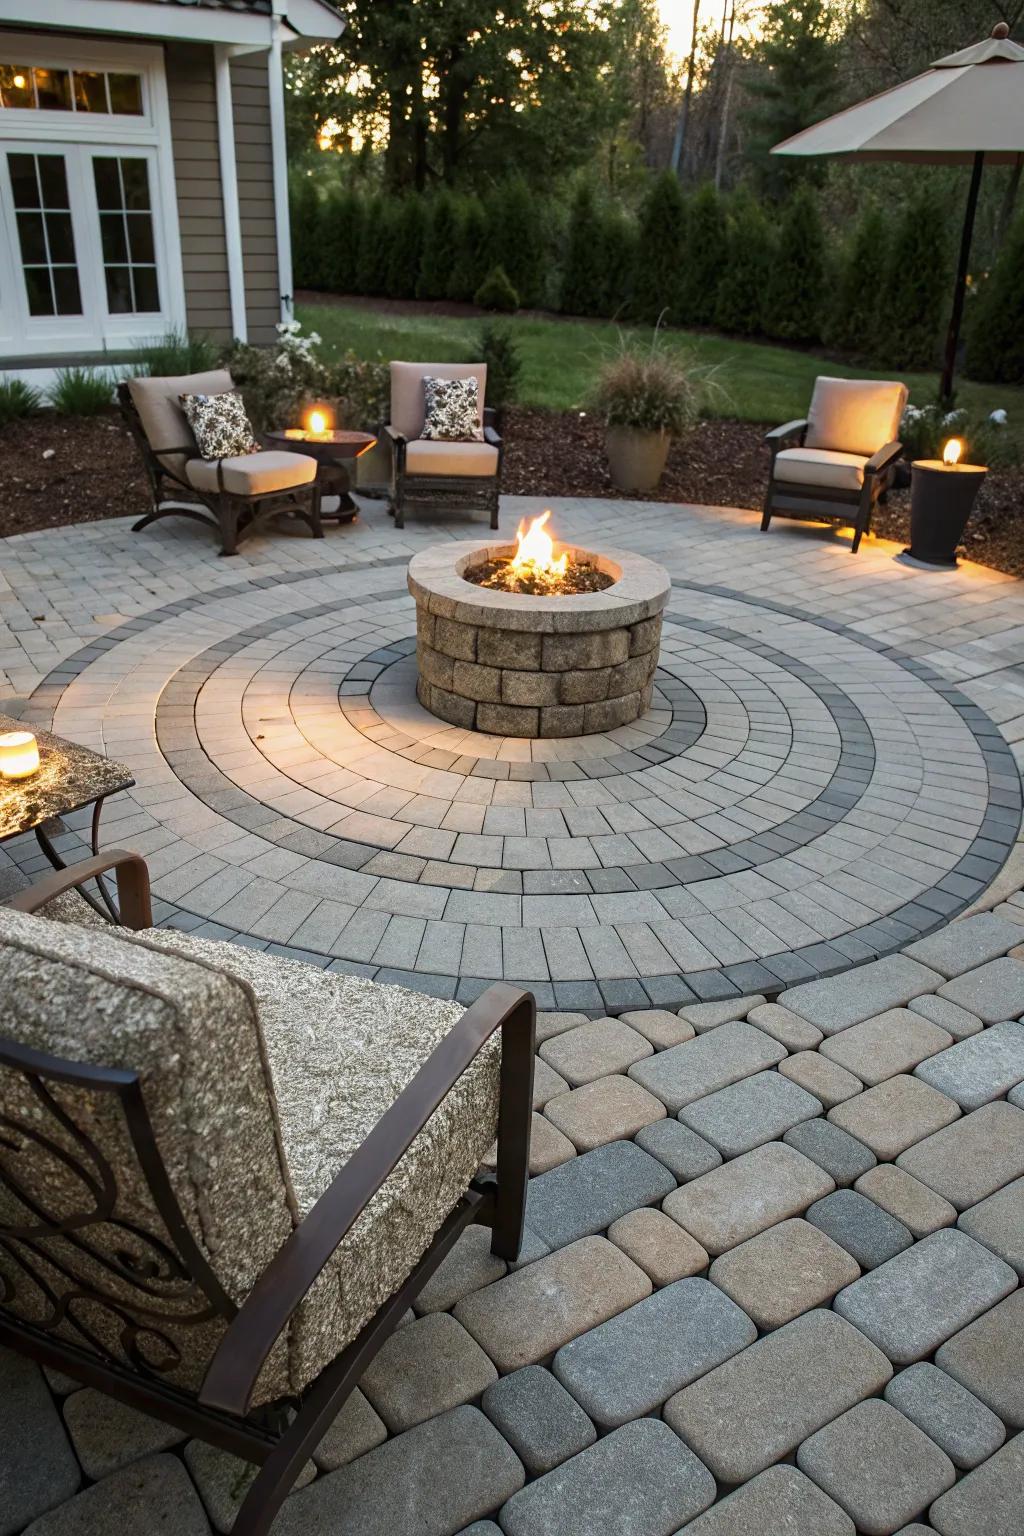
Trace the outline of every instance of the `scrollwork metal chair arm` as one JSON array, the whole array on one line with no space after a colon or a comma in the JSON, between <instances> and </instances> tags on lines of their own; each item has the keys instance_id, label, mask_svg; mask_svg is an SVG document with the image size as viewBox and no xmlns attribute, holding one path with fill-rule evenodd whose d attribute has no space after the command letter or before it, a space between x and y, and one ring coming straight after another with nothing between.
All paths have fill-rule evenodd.
<instances>
[{"instance_id":1,"label":"scrollwork metal chair arm","mask_svg":"<svg viewBox=\"0 0 1024 1536\"><path fill-rule=\"evenodd\" d=\"M74 889L92 878L110 872L116 873L122 926L137 930L153 927L149 874L144 858L130 850L113 849L42 877L8 899L7 906L26 913L35 913L48 902Z\"/></svg>"},{"instance_id":2,"label":"scrollwork metal chair arm","mask_svg":"<svg viewBox=\"0 0 1024 1536\"><path fill-rule=\"evenodd\" d=\"M244 1417L261 1370L279 1336L365 1207L386 1181L444 1099L497 1029L503 1030L501 1109L499 1113L499 1201L501 1197L503 1151L502 1132L506 1112L511 1126L523 1120L528 1138L529 1117L515 1114L532 1096L535 1002L531 994L498 982L472 1004L432 1053L263 1272L221 1340L207 1372L198 1398L207 1407ZM509 1163L521 1148L508 1148Z\"/></svg>"}]
</instances>

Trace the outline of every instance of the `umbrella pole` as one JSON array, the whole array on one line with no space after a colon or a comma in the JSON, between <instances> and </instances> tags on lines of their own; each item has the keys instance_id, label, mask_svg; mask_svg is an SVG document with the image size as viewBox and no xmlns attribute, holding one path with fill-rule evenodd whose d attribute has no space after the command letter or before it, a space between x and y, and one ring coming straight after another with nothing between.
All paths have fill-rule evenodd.
<instances>
[{"instance_id":1,"label":"umbrella pole","mask_svg":"<svg viewBox=\"0 0 1024 1536\"><path fill-rule=\"evenodd\" d=\"M955 365L964 305L969 258L984 161L984 152L975 152L961 238L952 310L947 335L940 387L940 402L947 407L952 403Z\"/></svg>"}]
</instances>

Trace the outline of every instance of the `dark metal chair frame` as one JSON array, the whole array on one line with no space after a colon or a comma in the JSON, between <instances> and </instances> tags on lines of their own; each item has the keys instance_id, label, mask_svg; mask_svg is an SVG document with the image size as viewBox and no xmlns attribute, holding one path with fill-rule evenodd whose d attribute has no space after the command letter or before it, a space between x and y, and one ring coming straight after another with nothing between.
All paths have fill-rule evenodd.
<instances>
[{"instance_id":1,"label":"dark metal chair frame","mask_svg":"<svg viewBox=\"0 0 1024 1536\"><path fill-rule=\"evenodd\" d=\"M0 1113L0 1149L12 1147L11 1131L53 1151L44 1116L75 1142L81 1162L68 1159L94 1197L94 1209L60 1217L46 1211L6 1165L0 1177L36 1220L18 1229L0 1225L0 1249L50 1299L51 1316L33 1324L15 1315L16 1289L0 1285L0 1343L260 1467L232 1527L234 1536L265 1536L298 1474L376 1354L468 1224L492 1228L491 1252L514 1261L522 1244L534 1070L535 1002L533 995L502 983L492 986L463 1014L271 1261L240 1307L229 1299L193 1239L167 1176L136 1073L57 1059L0 1037L0 1063L26 1077L41 1112L30 1126ZM475 1177L406 1281L300 1397L252 1411L250 1404L259 1373L289 1321L351 1227L484 1044L500 1029L502 1045L496 1175ZM117 1169L50 1091L61 1083L116 1097L161 1230L145 1232L136 1221L123 1224L128 1254L98 1257L89 1239L89 1228L118 1226ZM115 869L124 924L137 928L151 925L148 873L139 855L116 849L43 879L8 904L28 913L87 878ZM174 1344L160 1332L161 1319L180 1325L226 1324L195 1393L160 1379L159 1367L141 1359L140 1338ZM125 1360L112 1358L74 1309L79 1301L103 1309L121 1323ZM188 1310L161 1314L159 1279L177 1283L173 1299ZM106 1292L95 1278L97 1262L119 1282L123 1293ZM61 1322L78 1331L81 1345L55 1335ZM142 1244L156 1258L141 1265L129 1249ZM78 1271L70 1257L77 1251L92 1262ZM124 1303L125 1284L138 1296L134 1306Z\"/></svg>"},{"instance_id":2,"label":"dark metal chair frame","mask_svg":"<svg viewBox=\"0 0 1024 1536\"><path fill-rule=\"evenodd\" d=\"M406 454L408 439L389 423L380 428L391 448L391 464L389 488L389 513L393 516L396 528L404 528L406 507L413 505L427 507L444 507L455 503L469 510L482 510L488 513L491 530L498 530L500 483L503 458L503 441L497 429L497 412L485 407L483 414L484 440L498 450L497 467L494 476L462 476L407 473Z\"/></svg>"},{"instance_id":3,"label":"dark metal chair frame","mask_svg":"<svg viewBox=\"0 0 1024 1536\"><path fill-rule=\"evenodd\" d=\"M134 533L165 517L184 516L214 528L220 537L222 555L235 555L242 540L260 529L270 518L282 514L296 515L309 526L313 538L322 538L320 475L303 485L249 496L238 495L224 489L222 460L217 460L218 492L203 493L169 467L161 456L183 454L192 459L198 456L194 443L156 447L150 443L126 382L117 387L117 399L124 419L142 455L153 500L153 510L133 524Z\"/></svg>"},{"instance_id":4,"label":"dark metal chair frame","mask_svg":"<svg viewBox=\"0 0 1024 1536\"><path fill-rule=\"evenodd\" d=\"M893 469L902 452L902 442L891 441L870 456L865 465L863 483L859 491L778 480L774 477L776 458L781 449L803 445L809 423L806 418L789 422L767 433L765 437L771 456L769 479L764 502L761 531L767 531L774 515L798 520L853 525L854 531L850 553L857 554L863 534L869 532L873 512L891 484Z\"/></svg>"}]
</instances>

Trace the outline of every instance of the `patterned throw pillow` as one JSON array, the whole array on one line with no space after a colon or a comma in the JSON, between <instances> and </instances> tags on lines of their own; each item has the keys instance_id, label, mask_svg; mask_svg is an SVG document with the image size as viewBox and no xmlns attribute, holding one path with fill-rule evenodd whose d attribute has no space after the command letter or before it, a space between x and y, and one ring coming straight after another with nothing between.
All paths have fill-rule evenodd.
<instances>
[{"instance_id":1,"label":"patterned throw pillow","mask_svg":"<svg viewBox=\"0 0 1024 1536\"><path fill-rule=\"evenodd\" d=\"M477 379L473 377L458 379L444 379L424 376L425 404L425 419L421 437L426 440L457 441L483 441Z\"/></svg>"},{"instance_id":2,"label":"patterned throw pillow","mask_svg":"<svg viewBox=\"0 0 1024 1536\"><path fill-rule=\"evenodd\" d=\"M215 395L197 394L183 394L179 398L203 459L212 460L254 453L261 450L246 412L241 394L236 390Z\"/></svg>"}]
</instances>

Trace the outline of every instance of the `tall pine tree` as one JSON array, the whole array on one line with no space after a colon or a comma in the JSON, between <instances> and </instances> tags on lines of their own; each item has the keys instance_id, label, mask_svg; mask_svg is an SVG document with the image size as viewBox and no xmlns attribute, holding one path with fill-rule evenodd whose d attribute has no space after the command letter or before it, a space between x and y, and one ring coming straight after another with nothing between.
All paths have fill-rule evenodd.
<instances>
[{"instance_id":1,"label":"tall pine tree","mask_svg":"<svg viewBox=\"0 0 1024 1536\"><path fill-rule=\"evenodd\" d=\"M823 335L827 343L860 359L875 355L878 345L880 299L885 279L888 257L889 225L877 204L868 204L860 217L852 238L839 258L839 266L833 301L829 306Z\"/></svg>"},{"instance_id":2,"label":"tall pine tree","mask_svg":"<svg viewBox=\"0 0 1024 1536\"><path fill-rule=\"evenodd\" d=\"M941 332L947 314L950 279L949 227L945 207L930 193L922 193L905 205L896 226L888 256L879 325L879 347L886 364L901 368L929 368L938 362Z\"/></svg>"},{"instance_id":3,"label":"tall pine tree","mask_svg":"<svg viewBox=\"0 0 1024 1536\"><path fill-rule=\"evenodd\" d=\"M633 304L638 319L655 323L663 314L666 321L678 324L681 314L679 298L686 231L686 204L676 176L668 170L653 180L640 208Z\"/></svg>"},{"instance_id":4,"label":"tall pine tree","mask_svg":"<svg viewBox=\"0 0 1024 1536\"><path fill-rule=\"evenodd\" d=\"M688 216L686 244L680 284L680 304L684 324L708 325L714 322L718 289L723 273L726 238L725 219L720 197L712 183L708 182L702 185L690 201Z\"/></svg>"},{"instance_id":5,"label":"tall pine tree","mask_svg":"<svg viewBox=\"0 0 1024 1536\"><path fill-rule=\"evenodd\" d=\"M762 333L766 283L773 263L774 242L773 232L758 200L747 188L741 187L733 196L727 217L726 258L716 296L715 323L723 331L742 336L754 336Z\"/></svg>"},{"instance_id":6,"label":"tall pine tree","mask_svg":"<svg viewBox=\"0 0 1024 1536\"><path fill-rule=\"evenodd\" d=\"M786 341L812 343L819 340L825 293L826 264L824 238L815 196L807 186L798 186L787 206L780 227L778 245L769 276L765 298L764 323L767 334Z\"/></svg>"},{"instance_id":7,"label":"tall pine tree","mask_svg":"<svg viewBox=\"0 0 1024 1536\"><path fill-rule=\"evenodd\" d=\"M571 206L567 246L562 281L560 306L563 312L574 315L593 316L605 313L605 291L608 277L602 213L594 189L589 180L582 180L578 186Z\"/></svg>"},{"instance_id":8,"label":"tall pine tree","mask_svg":"<svg viewBox=\"0 0 1024 1536\"><path fill-rule=\"evenodd\" d=\"M839 48L836 35L838 9L827 0L790 0L764 8L764 26L745 77L746 90L752 101L745 115L750 134L749 153L762 185L777 192L796 181L820 176L820 166L814 160L773 158L768 154L772 146L824 117L835 109L838 78Z\"/></svg>"}]
</instances>

